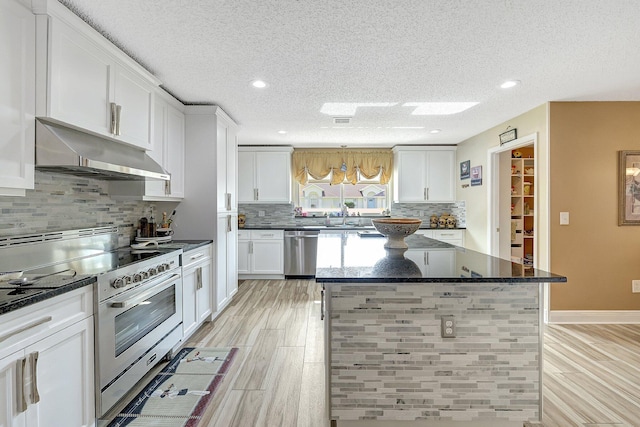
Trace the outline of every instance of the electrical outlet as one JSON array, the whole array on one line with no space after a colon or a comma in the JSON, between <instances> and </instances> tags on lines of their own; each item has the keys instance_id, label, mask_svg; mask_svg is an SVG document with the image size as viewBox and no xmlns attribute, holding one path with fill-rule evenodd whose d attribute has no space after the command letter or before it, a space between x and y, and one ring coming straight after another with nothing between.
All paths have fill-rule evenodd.
<instances>
[{"instance_id":1,"label":"electrical outlet","mask_svg":"<svg viewBox=\"0 0 640 427\"><path fill-rule=\"evenodd\" d=\"M265 215L265 211L263 210L259 210L258 212L258 216L260 217L264 217Z\"/></svg>"},{"instance_id":2,"label":"electrical outlet","mask_svg":"<svg viewBox=\"0 0 640 427\"><path fill-rule=\"evenodd\" d=\"M441 316L441 338L456 338L456 333L455 320L453 314L448 316Z\"/></svg>"},{"instance_id":3,"label":"electrical outlet","mask_svg":"<svg viewBox=\"0 0 640 427\"><path fill-rule=\"evenodd\" d=\"M632 280L632 292L635 293L640 293L640 280Z\"/></svg>"}]
</instances>

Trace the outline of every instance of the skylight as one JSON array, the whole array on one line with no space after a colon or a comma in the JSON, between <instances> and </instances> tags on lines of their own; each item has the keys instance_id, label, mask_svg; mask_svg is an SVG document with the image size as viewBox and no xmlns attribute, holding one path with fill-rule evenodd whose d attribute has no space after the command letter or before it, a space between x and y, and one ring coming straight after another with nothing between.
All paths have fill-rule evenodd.
<instances>
[{"instance_id":1,"label":"skylight","mask_svg":"<svg viewBox=\"0 0 640 427\"><path fill-rule=\"evenodd\" d=\"M402 105L406 107L416 107L411 114L414 115L448 115L460 113L478 104L478 102L407 102Z\"/></svg>"}]
</instances>

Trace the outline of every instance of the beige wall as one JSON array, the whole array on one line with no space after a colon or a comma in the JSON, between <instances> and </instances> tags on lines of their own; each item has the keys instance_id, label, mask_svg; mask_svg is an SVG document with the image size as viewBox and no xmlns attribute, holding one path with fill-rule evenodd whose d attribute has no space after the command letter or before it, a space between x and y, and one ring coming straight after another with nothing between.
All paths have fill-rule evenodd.
<instances>
[{"instance_id":1,"label":"beige wall","mask_svg":"<svg viewBox=\"0 0 640 427\"><path fill-rule=\"evenodd\" d=\"M457 156L458 162L470 160L472 167L482 165L484 178L487 175L488 150L499 146L499 134L503 133L509 126L516 128L519 137L537 133L538 140L538 151L536 160L538 167L538 177L536 183L539 199L537 206L538 218L538 234L539 248L548 247L548 218L546 214L548 210L548 195L546 191L548 172L546 168L548 155L547 124L547 103L528 112L496 126L463 142L458 145ZM458 174L457 189L457 200L465 200L467 229L465 239L465 246L470 249L486 253L490 252L488 245L488 219L487 215L488 189L485 178L482 185L462 188L462 184L469 184L469 180L460 181ZM539 268L548 269L546 262L542 262L545 257L540 257L538 263Z\"/></svg>"},{"instance_id":2,"label":"beige wall","mask_svg":"<svg viewBox=\"0 0 640 427\"><path fill-rule=\"evenodd\" d=\"M550 104L551 188L551 270L568 276L568 283L551 285L551 310L640 310L640 294L631 294L631 279L640 279L640 226L617 226L617 166L619 150L640 150L640 102L555 102ZM558 218L561 211L570 212L570 226L560 226ZM471 203L467 203L467 217L469 213Z\"/></svg>"}]
</instances>

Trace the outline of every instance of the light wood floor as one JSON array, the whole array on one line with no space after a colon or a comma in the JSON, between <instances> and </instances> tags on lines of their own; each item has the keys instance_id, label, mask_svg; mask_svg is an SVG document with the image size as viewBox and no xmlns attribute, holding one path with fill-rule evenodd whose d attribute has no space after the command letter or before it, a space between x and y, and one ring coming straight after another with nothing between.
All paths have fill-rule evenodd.
<instances>
[{"instance_id":1,"label":"light wood floor","mask_svg":"<svg viewBox=\"0 0 640 427\"><path fill-rule=\"evenodd\" d=\"M212 324L205 325L186 344L190 346L235 346L240 350L221 388L217 391L200 427L237 426L301 426L328 426L324 404L323 328L320 318L320 288L314 281L300 280L258 281L243 281L233 302ZM558 427L640 426L640 325L551 325L545 329L543 423L526 424L531 426Z\"/></svg>"}]
</instances>

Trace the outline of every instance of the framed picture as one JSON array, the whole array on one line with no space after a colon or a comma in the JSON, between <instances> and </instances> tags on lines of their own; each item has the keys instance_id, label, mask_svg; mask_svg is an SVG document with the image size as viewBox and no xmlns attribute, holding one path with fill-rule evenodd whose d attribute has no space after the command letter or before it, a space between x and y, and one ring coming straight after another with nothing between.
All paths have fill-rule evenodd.
<instances>
[{"instance_id":1,"label":"framed picture","mask_svg":"<svg viewBox=\"0 0 640 427\"><path fill-rule=\"evenodd\" d=\"M460 165L460 178L461 180L470 178L470 160L466 160L468 161L461 162Z\"/></svg>"},{"instance_id":2,"label":"framed picture","mask_svg":"<svg viewBox=\"0 0 640 427\"><path fill-rule=\"evenodd\" d=\"M618 225L640 225L640 151L619 151L618 181L618 217L619 215Z\"/></svg>"},{"instance_id":3,"label":"framed picture","mask_svg":"<svg viewBox=\"0 0 640 427\"><path fill-rule=\"evenodd\" d=\"M471 185L474 186L482 185L482 166L476 166L471 168Z\"/></svg>"},{"instance_id":4,"label":"framed picture","mask_svg":"<svg viewBox=\"0 0 640 427\"><path fill-rule=\"evenodd\" d=\"M505 131L501 134L499 134L500 143L501 145L514 140L517 139L517 130L516 128Z\"/></svg>"}]
</instances>

